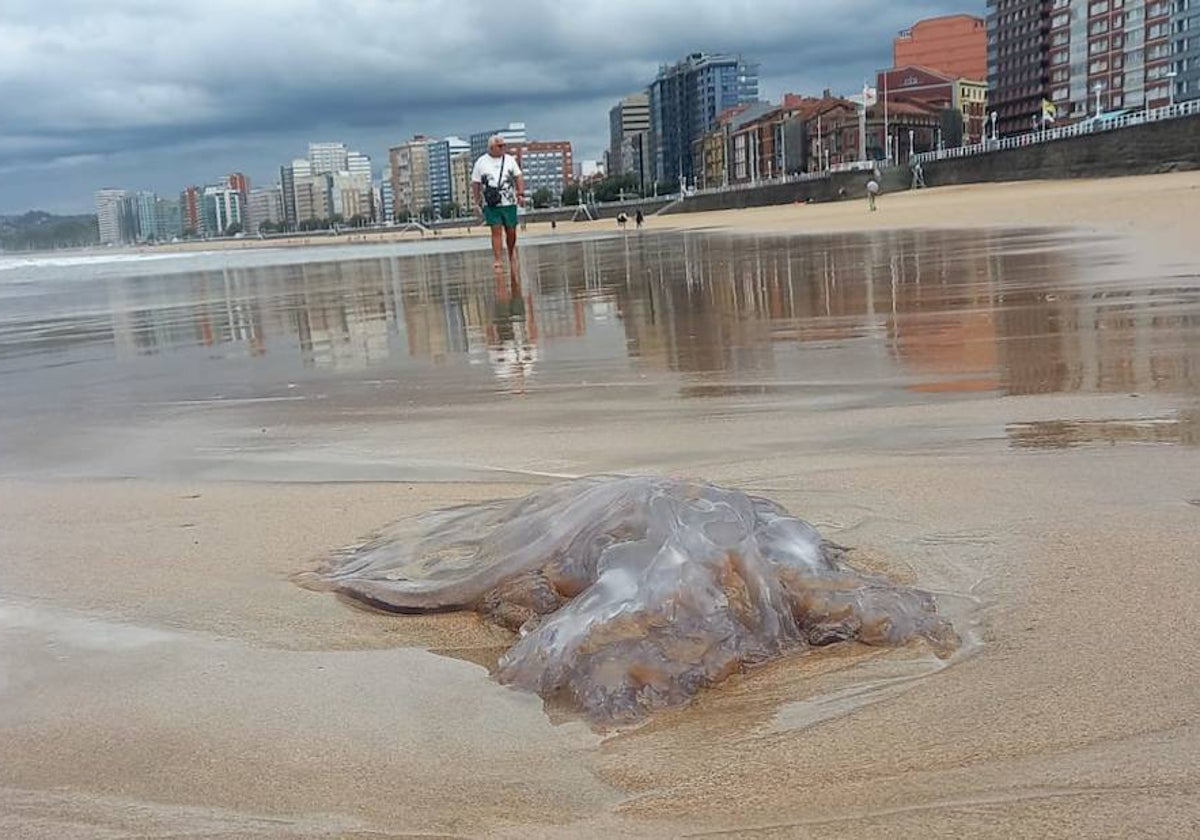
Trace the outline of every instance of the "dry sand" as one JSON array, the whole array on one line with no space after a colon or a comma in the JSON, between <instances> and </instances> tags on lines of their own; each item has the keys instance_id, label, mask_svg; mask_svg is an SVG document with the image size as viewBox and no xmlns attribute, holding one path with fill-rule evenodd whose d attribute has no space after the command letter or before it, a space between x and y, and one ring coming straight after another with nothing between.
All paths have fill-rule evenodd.
<instances>
[{"instance_id":1,"label":"dry sand","mask_svg":"<svg viewBox=\"0 0 1200 840\"><path fill-rule=\"evenodd\" d=\"M835 651L773 664L629 732L603 734L544 713L539 700L496 687L485 670L506 637L469 616L400 618L365 612L290 585L287 575L406 511L526 491L529 483L285 484L0 480L0 837L720 836L725 837L1183 837L1200 835L1200 569L1200 451L1194 446L1083 446L1047 451L1014 449L1004 438L1010 424L1066 417L1122 418L1157 414L1157 397L1044 395L931 403L804 416L718 399L681 406L668 429L610 427L598 407L573 405L568 427L518 401L499 404L474 443L506 469L582 473L619 467L681 471L768 494L898 574L937 590L974 644L946 668L921 651ZM875 215L857 203L656 218L651 225L724 226L747 230L825 231L907 226L1068 226L1129 236L1155 272L1200 272L1200 173L1104 181L981 186L887 196ZM821 448L822 439L894 442L891 446Z\"/></svg>"}]
</instances>

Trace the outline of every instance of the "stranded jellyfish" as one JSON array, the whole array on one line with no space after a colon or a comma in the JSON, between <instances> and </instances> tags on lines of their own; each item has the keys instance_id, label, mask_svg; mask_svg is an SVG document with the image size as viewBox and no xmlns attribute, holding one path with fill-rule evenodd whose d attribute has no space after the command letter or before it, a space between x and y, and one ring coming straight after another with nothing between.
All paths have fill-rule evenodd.
<instances>
[{"instance_id":1,"label":"stranded jellyfish","mask_svg":"<svg viewBox=\"0 0 1200 840\"><path fill-rule=\"evenodd\" d=\"M842 549L822 539L814 527L768 499L696 481L659 477L591 477L549 486L520 499L436 511L393 524L368 543L339 553L318 570L297 577L305 587L338 592L387 610L411 613L472 610L515 632L516 640L500 659L495 674L500 682L575 706L597 723L637 720L652 709L683 705L703 687L715 685L736 671L806 647L845 642L892 646L922 640L943 657L960 644L950 624L938 615L933 595L848 566Z\"/></svg>"}]
</instances>

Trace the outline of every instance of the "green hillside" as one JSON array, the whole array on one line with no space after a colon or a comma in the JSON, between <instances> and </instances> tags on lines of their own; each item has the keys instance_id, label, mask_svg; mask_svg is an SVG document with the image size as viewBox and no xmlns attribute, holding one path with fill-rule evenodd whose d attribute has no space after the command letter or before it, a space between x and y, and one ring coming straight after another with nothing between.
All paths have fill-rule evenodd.
<instances>
[{"instance_id":1,"label":"green hillside","mask_svg":"<svg viewBox=\"0 0 1200 840\"><path fill-rule=\"evenodd\" d=\"M19 216L0 216L0 250L11 251L45 250L59 248L93 245L99 242L96 215L83 215L61 216L39 211L31 211Z\"/></svg>"}]
</instances>

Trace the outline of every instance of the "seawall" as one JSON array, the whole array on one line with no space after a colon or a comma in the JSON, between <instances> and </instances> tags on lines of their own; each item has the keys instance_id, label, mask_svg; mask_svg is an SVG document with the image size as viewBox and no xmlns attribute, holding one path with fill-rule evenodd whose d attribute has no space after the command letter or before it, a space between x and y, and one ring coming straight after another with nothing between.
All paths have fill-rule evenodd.
<instances>
[{"instance_id":1,"label":"seawall","mask_svg":"<svg viewBox=\"0 0 1200 840\"><path fill-rule=\"evenodd\" d=\"M766 184L762 186L689 196L664 210L663 215L676 213L703 212L796 203L819 202L866 198L866 184L872 175L866 171L834 172L827 178L798 182ZM881 188L883 193L905 190L910 187L910 174L907 168L891 167L882 170Z\"/></svg>"},{"instance_id":2,"label":"seawall","mask_svg":"<svg viewBox=\"0 0 1200 840\"><path fill-rule=\"evenodd\" d=\"M983 182L1075 178L1094 178L1182 171L1200 168L1200 114L1133 126L983 154L926 163L923 168L926 182L929 187Z\"/></svg>"}]
</instances>

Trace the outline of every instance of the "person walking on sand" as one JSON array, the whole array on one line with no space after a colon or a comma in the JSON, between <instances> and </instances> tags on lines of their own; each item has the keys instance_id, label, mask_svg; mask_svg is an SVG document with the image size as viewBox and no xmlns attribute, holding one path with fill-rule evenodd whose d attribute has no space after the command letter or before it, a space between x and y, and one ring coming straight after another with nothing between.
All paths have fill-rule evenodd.
<instances>
[{"instance_id":1,"label":"person walking on sand","mask_svg":"<svg viewBox=\"0 0 1200 840\"><path fill-rule=\"evenodd\" d=\"M525 200L525 182L515 157L506 153L506 140L499 135L494 135L489 139L487 152L479 157L474 164L471 179L472 198L475 206L480 208L485 223L490 227L494 267L502 266L502 251L506 243L510 265L516 260L516 250L518 217L517 206Z\"/></svg>"},{"instance_id":2,"label":"person walking on sand","mask_svg":"<svg viewBox=\"0 0 1200 840\"><path fill-rule=\"evenodd\" d=\"M872 177L867 183L866 188L870 212L876 211L876 199L880 190L879 182Z\"/></svg>"}]
</instances>

